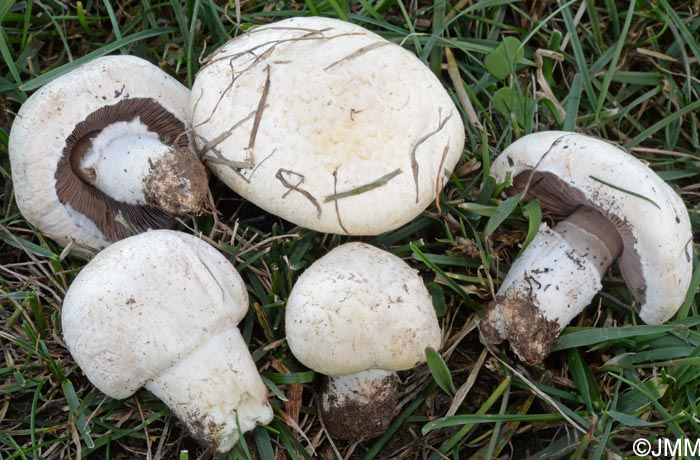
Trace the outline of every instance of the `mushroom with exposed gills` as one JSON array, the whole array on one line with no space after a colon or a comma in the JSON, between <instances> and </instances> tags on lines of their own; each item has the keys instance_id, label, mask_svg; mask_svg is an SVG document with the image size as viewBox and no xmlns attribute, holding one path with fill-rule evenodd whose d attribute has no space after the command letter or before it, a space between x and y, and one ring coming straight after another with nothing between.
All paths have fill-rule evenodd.
<instances>
[{"instance_id":1,"label":"mushroom with exposed gills","mask_svg":"<svg viewBox=\"0 0 700 460\"><path fill-rule=\"evenodd\" d=\"M192 122L195 140L208 168L221 180L246 199L269 212L301 226L327 233L358 235L374 235L400 227L416 217L435 200L461 156L466 136L460 113L437 77L411 52L358 25L323 17L298 17L255 28L225 44L211 56L196 77L192 91Z\"/></svg>"},{"instance_id":2,"label":"mushroom with exposed gills","mask_svg":"<svg viewBox=\"0 0 700 460\"><path fill-rule=\"evenodd\" d=\"M28 221L58 240L72 240L94 247L101 247L132 234L129 223L139 231L170 226L174 217L196 214L204 208L209 196L207 171L192 150L187 132L189 113L189 90L159 68L140 58L121 55L98 58L56 78L36 91L21 107L14 121L9 138L9 150L15 194L19 209Z\"/></svg>"},{"instance_id":3,"label":"mushroom with exposed gills","mask_svg":"<svg viewBox=\"0 0 700 460\"><path fill-rule=\"evenodd\" d=\"M194 236L170 230L153 230L115 242L98 254L78 275L67 292L62 309L62 325L65 342L72 356L88 378L100 391L113 398L124 399L143 386L169 406L194 437L204 444L223 452L230 450L242 433L271 421L273 414L267 400L267 391L237 326L248 310L248 296L243 280L226 258L209 245Z\"/></svg>"},{"instance_id":4,"label":"mushroom with exposed gills","mask_svg":"<svg viewBox=\"0 0 700 460\"><path fill-rule=\"evenodd\" d=\"M527 135L506 148L494 162L491 171L499 183L510 179L508 194L525 193L524 199L537 199L544 210L562 220L551 229L544 223L534 239L512 265L495 298L488 306L480 323L482 337L494 345L508 339L511 348L520 359L531 364L540 362L548 356L552 344L564 327L587 306L602 287L601 279L613 262L617 261L621 273L640 309L639 316L648 324L660 324L671 318L681 305L689 287L692 269L691 228L688 213L682 200L662 179L643 163L616 145L588 136L572 133L552 131Z\"/></svg>"},{"instance_id":5,"label":"mushroom with exposed gills","mask_svg":"<svg viewBox=\"0 0 700 460\"><path fill-rule=\"evenodd\" d=\"M288 344L295 357L306 366L327 376L320 398L319 408L326 427L332 437L356 442L383 434L396 412L398 395L396 371L411 369L425 360L425 348L430 347L438 349L441 343L441 333L430 295L418 273L393 254L362 243L347 243L337 247L311 265L294 284L286 305L286 331Z\"/></svg>"}]
</instances>

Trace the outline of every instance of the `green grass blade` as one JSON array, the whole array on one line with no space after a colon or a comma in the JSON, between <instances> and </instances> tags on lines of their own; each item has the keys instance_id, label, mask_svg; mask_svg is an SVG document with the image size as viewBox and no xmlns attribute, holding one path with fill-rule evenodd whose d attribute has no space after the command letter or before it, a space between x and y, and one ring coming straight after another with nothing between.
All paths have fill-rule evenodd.
<instances>
[{"instance_id":1,"label":"green grass blade","mask_svg":"<svg viewBox=\"0 0 700 460\"><path fill-rule=\"evenodd\" d=\"M665 117L651 126L645 129L636 136L624 144L625 148L630 149L651 138L657 132L665 128L672 123L676 122L681 118L700 110L700 99L693 102Z\"/></svg>"},{"instance_id":2,"label":"green grass blade","mask_svg":"<svg viewBox=\"0 0 700 460\"><path fill-rule=\"evenodd\" d=\"M274 460L277 458L273 447L271 441L268 431L264 428L259 426L254 431L255 442L257 447L258 458L261 460Z\"/></svg>"},{"instance_id":3,"label":"green grass blade","mask_svg":"<svg viewBox=\"0 0 700 460\"><path fill-rule=\"evenodd\" d=\"M0 57L1 55L5 64L8 68L13 78L17 84L21 86L22 82L19 72L13 59L11 55L10 49L8 45L8 40L5 28L0 28Z\"/></svg>"},{"instance_id":4,"label":"green grass blade","mask_svg":"<svg viewBox=\"0 0 700 460\"><path fill-rule=\"evenodd\" d=\"M150 29L138 32L111 43L103 47L74 60L70 63L45 73L38 77L27 82L20 86L21 91L30 91L40 87L59 76L64 74L74 69L84 63L89 62L98 57L106 55L132 43L176 32L175 28L169 27L154 30Z\"/></svg>"},{"instance_id":5,"label":"green grass blade","mask_svg":"<svg viewBox=\"0 0 700 460\"><path fill-rule=\"evenodd\" d=\"M516 208L522 198L523 194L522 192L508 198L498 205L498 206L490 217L484 229L484 236L490 236L501 224L505 219L509 217Z\"/></svg>"},{"instance_id":6,"label":"green grass blade","mask_svg":"<svg viewBox=\"0 0 700 460\"><path fill-rule=\"evenodd\" d=\"M595 112L598 119L600 120L600 116L606 99L610 97L608 93L612 79L621 55L623 49L628 36L628 33L633 19L636 6L636 0L630 0L627 15L622 31L621 35L614 48L614 52L608 70L605 75L601 86Z\"/></svg>"},{"instance_id":7,"label":"green grass blade","mask_svg":"<svg viewBox=\"0 0 700 460\"><path fill-rule=\"evenodd\" d=\"M468 296L461 287L439 267L428 259L422 252L415 243L411 242L410 246L416 258L424 263L436 273L451 289L461 296L465 298Z\"/></svg>"},{"instance_id":8,"label":"green grass blade","mask_svg":"<svg viewBox=\"0 0 700 460\"><path fill-rule=\"evenodd\" d=\"M86 417L82 411L82 405L79 400L71 381L65 378L61 383L61 387L69 406L71 413L71 419L82 439L88 449L96 447L90 435L90 427Z\"/></svg>"},{"instance_id":9,"label":"green grass blade","mask_svg":"<svg viewBox=\"0 0 700 460\"><path fill-rule=\"evenodd\" d=\"M523 207L528 219L528 231L520 251L521 255L536 236L542 223L542 211L539 202L536 200L532 200L523 206Z\"/></svg>"},{"instance_id":10,"label":"green grass blade","mask_svg":"<svg viewBox=\"0 0 700 460\"><path fill-rule=\"evenodd\" d=\"M571 132L575 131L577 124L578 114L581 98L583 77L580 73L576 73L573 79L566 105L566 116L563 125L562 130Z\"/></svg>"},{"instance_id":11,"label":"green grass blade","mask_svg":"<svg viewBox=\"0 0 700 460\"><path fill-rule=\"evenodd\" d=\"M700 322L700 318L692 318L682 323L680 322L661 325L651 325L629 326L613 328L567 328L565 331L554 344L552 348L553 351L577 347L585 347L603 342L619 340L634 337L646 337L673 332L677 330L681 334L689 328L697 326Z\"/></svg>"},{"instance_id":12,"label":"green grass blade","mask_svg":"<svg viewBox=\"0 0 700 460\"><path fill-rule=\"evenodd\" d=\"M451 373L447 365L440 355L432 348L429 347L425 349L426 361L435 381L441 389L451 396L453 396L457 391L453 382Z\"/></svg>"},{"instance_id":13,"label":"green grass blade","mask_svg":"<svg viewBox=\"0 0 700 460\"><path fill-rule=\"evenodd\" d=\"M112 29L115 35L116 40L118 41L123 39L121 31L119 25L118 21L114 13L110 0L103 0L104 5L111 23ZM125 53L125 50L120 50L124 53Z\"/></svg>"},{"instance_id":14,"label":"green grass blade","mask_svg":"<svg viewBox=\"0 0 700 460\"><path fill-rule=\"evenodd\" d=\"M597 97L593 88L592 79L586 59L578 34L578 30L574 23L574 21L570 7L562 8L562 14L566 28L570 38L570 45L573 49L576 67L577 72L581 74L583 87L589 101L596 101Z\"/></svg>"}]
</instances>

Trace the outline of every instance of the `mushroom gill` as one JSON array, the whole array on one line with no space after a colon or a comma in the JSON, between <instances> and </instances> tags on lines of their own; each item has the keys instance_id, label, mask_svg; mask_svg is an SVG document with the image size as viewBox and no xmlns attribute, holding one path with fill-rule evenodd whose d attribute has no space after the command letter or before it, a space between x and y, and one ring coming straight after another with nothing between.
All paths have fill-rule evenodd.
<instances>
[{"instance_id":1,"label":"mushroom gill","mask_svg":"<svg viewBox=\"0 0 700 460\"><path fill-rule=\"evenodd\" d=\"M593 208L602 213L612 224L624 243L622 253L617 260L622 275L636 301L643 305L645 301L646 283L643 276L640 256L635 250L636 238L627 222L611 212L599 208L585 198L584 194L571 186L552 173L527 170L521 172L513 177L511 186L504 192L511 196L526 190L524 200L538 200L545 214L551 215L557 220L571 215L578 207L583 206Z\"/></svg>"}]
</instances>

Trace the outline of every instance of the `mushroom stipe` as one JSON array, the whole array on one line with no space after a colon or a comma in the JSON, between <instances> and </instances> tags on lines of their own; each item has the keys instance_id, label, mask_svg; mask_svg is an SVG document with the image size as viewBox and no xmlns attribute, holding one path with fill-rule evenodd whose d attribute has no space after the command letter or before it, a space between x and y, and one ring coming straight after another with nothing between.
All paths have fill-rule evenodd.
<instances>
[{"instance_id":1,"label":"mushroom stipe","mask_svg":"<svg viewBox=\"0 0 700 460\"><path fill-rule=\"evenodd\" d=\"M371 370L366 372L380 373L379 378L361 379L363 373L358 374L357 382L343 385L343 380L355 379L355 375L339 378L324 377L319 408L325 427L334 439L346 439L354 441L376 438L386 432L389 424L398 411L398 375L393 372ZM352 398L346 395L351 392Z\"/></svg>"}]
</instances>

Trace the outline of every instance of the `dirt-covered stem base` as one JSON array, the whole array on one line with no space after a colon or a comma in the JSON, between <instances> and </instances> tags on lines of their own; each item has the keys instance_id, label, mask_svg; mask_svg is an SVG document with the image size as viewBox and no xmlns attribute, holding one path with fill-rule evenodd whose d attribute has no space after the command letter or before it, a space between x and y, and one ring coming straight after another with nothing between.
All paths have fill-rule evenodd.
<instances>
[{"instance_id":1,"label":"dirt-covered stem base","mask_svg":"<svg viewBox=\"0 0 700 460\"><path fill-rule=\"evenodd\" d=\"M146 388L168 405L193 435L204 444L215 448L221 452L228 452L239 439L241 433L254 429L256 425L269 423L273 417L273 412L267 401L267 392L238 329L233 328L216 335L174 366L166 370L147 384Z\"/></svg>"},{"instance_id":2,"label":"dirt-covered stem base","mask_svg":"<svg viewBox=\"0 0 700 460\"><path fill-rule=\"evenodd\" d=\"M385 432L397 411L398 395L397 389L398 377L395 372L380 370L369 370L356 374L339 377L326 377L322 391L320 408L324 423L331 437L356 442L377 437Z\"/></svg>"},{"instance_id":3,"label":"dirt-covered stem base","mask_svg":"<svg viewBox=\"0 0 700 460\"><path fill-rule=\"evenodd\" d=\"M600 289L602 275L619 255L622 249L622 242L619 235L607 218L590 208L581 208L550 230L544 223L534 240L512 266L493 301L488 305L480 324L481 334L488 343L497 344L508 339L511 348L522 361L532 364L539 363L549 355L553 343L563 328L589 304Z\"/></svg>"}]
</instances>

